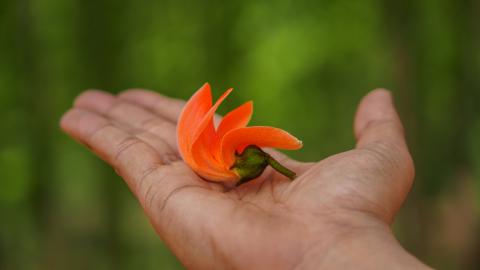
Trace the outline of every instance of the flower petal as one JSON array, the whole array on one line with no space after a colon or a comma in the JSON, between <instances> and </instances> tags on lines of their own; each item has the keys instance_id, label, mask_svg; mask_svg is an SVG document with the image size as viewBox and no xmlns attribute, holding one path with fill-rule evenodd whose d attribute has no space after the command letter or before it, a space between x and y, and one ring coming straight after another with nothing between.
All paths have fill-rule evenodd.
<instances>
[{"instance_id":1,"label":"flower petal","mask_svg":"<svg viewBox=\"0 0 480 270\"><path fill-rule=\"evenodd\" d=\"M204 116L201 121L192 133L193 133L193 143L189 151L192 155L193 158L200 168L202 170L211 174L224 172L231 175L231 171L225 170L223 165L215 155L216 145L218 145L218 137L215 131L213 119L215 113L219 106L232 91L234 89L228 89L216 102Z\"/></svg>"},{"instance_id":2,"label":"flower petal","mask_svg":"<svg viewBox=\"0 0 480 270\"><path fill-rule=\"evenodd\" d=\"M225 168L218 160L214 159L211 152L212 148L210 144L204 141L204 137L202 135L194 145L191 153L193 158L197 164L199 168L196 172L205 178L211 181L233 181L238 180L238 176L234 172L230 170Z\"/></svg>"},{"instance_id":3,"label":"flower petal","mask_svg":"<svg viewBox=\"0 0 480 270\"><path fill-rule=\"evenodd\" d=\"M185 161L192 167L197 167L190 152L193 142L193 135L197 128L199 128L199 124L212 106L212 95L209 83L205 83L188 101L184 107L178 121L177 130L177 141L180 153Z\"/></svg>"},{"instance_id":4,"label":"flower petal","mask_svg":"<svg viewBox=\"0 0 480 270\"><path fill-rule=\"evenodd\" d=\"M214 155L217 160L222 160L221 153L221 141L224 135L230 131L234 129L246 127L251 118L253 111L253 101L249 101L231 111L224 116L221 121L217 129L217 140L214 149Z\"/></svg>"},{"instance_id":5,"label":"flower petal","mask_svg":"<svg viewBox=\"0 0 480 270\"><path fill-rule=\"evenodd\" d=\"M203 134L208 133L209 137L213 139L215 139L212 137L216 136L214 127L213 122L213 118L216 111L220 105L225 99L233 90L232 87L222 94L222 95L216 102L208 111L204 116L203 118L194 131L190 131L193 133L193 143Z\"/></svg>"},{"instance_id":6,"label":"flower petal","mask_svg":"<svg viewBox=\"0 0 480 270\"><path fill-rule=\"evenodd\" d=\"M289 133L281 129L265 126L254 126L250 127L240 128L232 130L225 135L222 140L221 145L222 158L224 165L229 168L235 163L235 152L243 152L244 148L249 145L255 145L259 147L270 147L282 149L293 150L298 149L302 147L302 142Z\"/></svg>"},{"instance_id":7,"label":"flower petal","mask_svg":"<svg viewBox=\"0 0 480 270\"><path fill-rule=\"evenodd\" d=\"M238 128L246 127L250 120L253 113L253 101L249 101L231 111L224 116L219 125L217 129L218 138L222 138L225 134L231 130Z\"/></svg>"},{"instance_id":8,"label":"flower petal","mask_svg":"<svg viewBox=\"0 0 480 270\"><path fill-rule=\"evenodd\" d=\"M216 111L220 105L231 92L234 89L229 89L221 96L213 106L211 106L211 93L209 90L210 98L210 107L206 112L202 106L203 117L194 117L189 129L187 126L183 131L188 137L188 141L185 148L182 150L186 153L185 155L189 160L187 162L200 175L214 181L222 181L235 180L239 177L229 170L226 170L222 163L216 158L214 152L218 139L213 122L213 118Z\"/></svg>"}]
</instances>

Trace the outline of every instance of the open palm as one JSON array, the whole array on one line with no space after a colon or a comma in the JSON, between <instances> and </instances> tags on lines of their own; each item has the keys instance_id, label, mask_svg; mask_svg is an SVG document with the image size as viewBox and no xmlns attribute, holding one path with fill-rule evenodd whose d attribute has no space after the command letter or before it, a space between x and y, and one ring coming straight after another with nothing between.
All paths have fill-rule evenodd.
<instances>
[{"instance_id":1,"label":"open palm","mask_svg":"<svg viewBox=\"0 0 480 270\"><path fill-rule=\"evenodd\" d=\"M354 125L357 142L356 149L335 155L316 163L303 163L292 160L277 152L270 151L279 161L299 174L294 182L268 168L261 177L237 188L227 188L220 184L207 182L196 175L179 157L176 142L176 121L185 102L144 90L128 90L117 96L99 91L87 91L77 98L73 107L62 118L61 127L71 136L84 144L113 167L125 180L142 205L157 232L185 266L192 269L282 269L307 268L321 264L328 266L331 262L342 260L337 251L346 252L357 244L356 240L372 235L377 238L393 241L389 227L410 189L414 174L413 164L404 139L402 125L392 103L390 92L383 90L375 90L365 97L359 106ZM373 239L371 248L378 244ZM413 259L403 254L407 261Z\"/></svg>"}]
</instances>

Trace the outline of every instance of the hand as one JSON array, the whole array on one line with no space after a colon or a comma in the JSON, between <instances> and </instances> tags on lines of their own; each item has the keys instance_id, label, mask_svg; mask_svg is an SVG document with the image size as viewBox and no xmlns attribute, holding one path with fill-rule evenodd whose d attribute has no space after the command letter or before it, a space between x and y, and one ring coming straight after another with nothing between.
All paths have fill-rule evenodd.
<instances>
[{"instance_id":1,"label":"hand","mask_svg":"<svg viewBox=\"0 0 480 270\"><path fill-rule=\"evenodd\" d=\"M404 139L403 128L392 102L390 92L376 89L363 99L356 114L354 126L357 142L356 149L335 155L316 163L300 163L276 152L270 152L283 164L297 172L298 176L293 182L268 168L260 178L228 191L222 184L208 182L200 178L181 161L176 146L176 121L185 102L143 90L130 90L116 96L100 91L87 91L77 98L73 107L62 118L61 127L71 136L88 147L113 167L125 180L142 205L157 232L183 264L190 269L401 269L427 268L422 263L402 249L391 232L390 226L411 187L414 176L414 166Z\"/></svg>"}]
</instances>

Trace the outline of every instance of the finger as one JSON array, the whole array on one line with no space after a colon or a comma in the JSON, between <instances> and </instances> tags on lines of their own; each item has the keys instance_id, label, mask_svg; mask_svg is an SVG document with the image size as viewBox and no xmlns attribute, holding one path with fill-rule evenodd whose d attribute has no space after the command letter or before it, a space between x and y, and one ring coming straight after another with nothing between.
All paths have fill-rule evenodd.
<instances>
[{"instance_id":1,"label":"finger","mask_svg":"<svg viewBox=\"0 0 480 270\"><path fill-rule=\"evenodd\" d=\"M218 188L200 180L198 177L184 177L171 183L162 183L162 191L159 190L159 179L163 179L162 172L162 168L166 165L179 160L179 156L168 152L169 148L164 145L158 147L157 151L153 150L150 146L111 123L108 119L92 112L77 108L74 108L67 112L61 120L61 125L62 129L77 140L86 145L101 158L111 165L126 181L128 185L147 211L168 195L161 196L156 194L165 194L177 188L184 186L204 186L210 189Z\"/></svg>"},{"instance_id":2,"label":"finger","mask_svg":"<svg viewBox=\"0 0 480 270\"><path fill-rule=\"evenodd\" d=\"M409 178L413 178L414 169L412 160L405 140L403 126L394 106L392 96L389 91L382 89L378 89L373 91L363 98L358 108L355 119L354 128L357 139L357 149L369 149L381 154L386 159L400 166L402 171L407 172Z\"/></svg>"},{"instance_id":3,"label":"finger","mask_svg":"<svg viewBox=\"0 0 480 270\"><path fill-rule=\"evenodd\" d=\"M60 123L62 129L79 141L87 145L98 155L113 166L126 181L129 187L139 200L162 237L173 247L175 252L181 254L186 248L180 244L185 236L199 238L198 243L204 243L205 230L213 231L219 222L223 222L234 206L234 202L222 193L213 191L210 185L198 177L181 162L176 162L167 167L163 165L157 153L146 144L110 123L106 118L92 112L77 108L73 108L65 114Z\"/></svg>"},{"instance_id":4,"label":"finger","mask_svg":"<svg viewBox=\"0 0 480 270\"><path fill-rule=\"evenodd\" d=\"M148 175L160 168L163 163L159 154L148 145L137 138L120 129L105 118L92 112L77 108L73 108L65 114L61 121L61 128L67 133L79 141L85 144L100 157L114 167L119 174L125 179L132 190L136 194L143 194L147 185L140 185L141 182L146 179Z\"/></svg>"},{"instance_id":5,"label":"finger","mask_svg":"<svg viewBox=\"0 0 480 270\"><path fill-rule=\"evenodd\" d=\"M171 148L177 151L176 140L176 129L175 125L163 118L141 107L126 101L120 100L114 96L106 92L100 91L86 91L77 98L75 102L75 107L87 109L103 115L114 122L122 123L129 127L132 133L135 133L137 137L145 139L149 143L154 145L158 144L158 139L165 141L169 146Z\"/></svg>"},{"instance_id":6,"label":"finger","mask_svg":"<svg viewBox=\"0 0 480 270\"><path fill-rule=\"evenodd\" d=\"M85 91L78 96L74 101L74 107L82 107L85 109L93 111L98 114L103 115L107 113L110 108L114 105L116 100L114 95L104 91L94 89L90 89Z\"/></svg>"},{"instance_id":7,"label":"finger","mask_svg":"<svg viewBox=\"0 0 480 270\"><path fill-rule=\"evenodd\" d=\"M378 89L371 92L366 96L361 101L356 114L354 126L356 136L359 144L366 144L379 139L385 140L386 139L401 142L404 140L403 135L403 128L398 115L394 107L391 94L389 91L382 89Z\"/></svg>"},{"instance_id":8,"label":"finger","mask_svg":"<svg viewBox=\"0 0 480 270\"><path fill-rule=\"evenodd\" d=\"M133 103L143 107L148 110L152 111L168 120L176 123L185 104L183 100L176 99L164 96L152 91L145 90L141 89L131 89L123 92L118 95L119 99L125 100Z\"/></svg>"}]
</instances>

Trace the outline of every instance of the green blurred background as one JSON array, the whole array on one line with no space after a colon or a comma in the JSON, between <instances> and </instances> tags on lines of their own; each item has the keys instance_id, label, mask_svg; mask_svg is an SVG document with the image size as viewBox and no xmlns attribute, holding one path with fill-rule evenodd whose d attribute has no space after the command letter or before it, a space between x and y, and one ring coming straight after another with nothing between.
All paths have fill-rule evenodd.
<instances>
[{"instance_id":1,"label":"green blurred background","mask_svg":"<svg viewBox=\"0 0 480 270\"><path fill-rule=\"evenodd\" d=\"M77 94L88 88L105 89L115 93L127 88L138 87L152 89L174 97L187 98L207 80L213 85L215 97L231 86L237 89L222 109L222 113L249 99L254 99L256 109L253 122L277 126L287 129L304 141L305 148L291 155L302 160L316 160L353 147L352 122L358 100L371 89L381 87L392 89L405 124L417 168L417 178L413 189L393 228L405 248L430 265L442 269L480 269L480 0L464 0L266 1L250 0L212 1L80 0L6 0L0 4L0 269L182 269L179 263L157 237L139 206L122 181L108 166L60 132L57 122Z\"/></svg>"}]
</instances>

